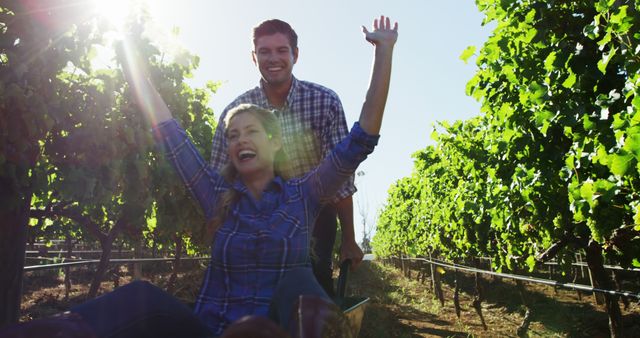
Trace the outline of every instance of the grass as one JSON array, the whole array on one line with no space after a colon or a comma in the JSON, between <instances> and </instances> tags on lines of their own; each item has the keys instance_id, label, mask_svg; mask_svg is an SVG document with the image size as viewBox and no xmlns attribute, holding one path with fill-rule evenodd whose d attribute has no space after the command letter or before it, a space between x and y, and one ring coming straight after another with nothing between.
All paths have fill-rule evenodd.
<instances>
[{"instance_id":1,"label":"grass","mask_svg":"<svg viewBox=\"0 0 640 338\"><path fill-rule=\"evenodd\" d=\"M443 290L445 297L445 303L443 307L429 289L430 282L423 284L415 279L405 277L398 269L375 262L364 263L350 277L347 291L355 295L371 297L370 305L365 312L360 337L517 337L516 331L524 317L524 308L514 283L499 278L484 280L485 299L482 304L484 317L489 330L484 331L479 318L471 304L473 300L472 293L474 281L470 275L459 274L461 318L456 317L453 302L453 274L445 274L443 280ZM593 297L586 295L579 299L577 293L564 290L555 290L551 287L528 284L526 288L534 316L528 332L528 337L608 337L608 319L602 308L593 304ZM633 304L630 308L623 311L625 326L625 336L633 337L640 336L640 304Z\"/></svg>"}]
</instances>

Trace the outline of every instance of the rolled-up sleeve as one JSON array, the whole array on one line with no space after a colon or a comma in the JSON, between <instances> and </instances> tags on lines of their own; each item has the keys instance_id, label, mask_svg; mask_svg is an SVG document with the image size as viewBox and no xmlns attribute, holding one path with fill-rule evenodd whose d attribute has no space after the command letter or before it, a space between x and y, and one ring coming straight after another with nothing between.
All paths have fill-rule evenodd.
<instances>
[{"instance_id":1,"label":"rolled-up sleeve","mask_svg":"<svg viewBox=\"0 0 640 338\"><path fill-rule=\"evenodd\" d=\"M213 216L219 194L228 189L228 185L218 172L209 167L188 137L186 133L175 119L172 119L161 123L154 127L154 137L159 144L161 144L165 155L176 171L188 190L196 199L202 208L206 218L209 219Z\"/></svg>"},{"instance_id":2,"label":"rolled-up sleeve","mask_svg":"<svg viewBox=\"0 0 640 338\"><path fill-rule=\"evenodd\" d=\"M330 154L322 161L318 167L303 178L304 182L304 188L310 196L317 198L321 204L333 202L337 191L342 188L344 183L353 175L360 163L364 161L370 153L372 153L379 140L379 135L368 135L361 127L357 121L352 128L348 136L340 142Z\"/></svg>"}]
</instances>

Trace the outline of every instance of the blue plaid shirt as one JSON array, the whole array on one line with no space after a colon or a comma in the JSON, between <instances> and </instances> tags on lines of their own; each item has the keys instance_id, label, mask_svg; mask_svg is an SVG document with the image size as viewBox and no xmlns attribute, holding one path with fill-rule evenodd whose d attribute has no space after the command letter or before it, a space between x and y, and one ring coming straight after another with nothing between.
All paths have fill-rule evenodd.
<instances>
[{"instance_id":1,"label":"blue plaid shirt","mask_svg":"<svg viewBox=\"0 0 640 338\"><path fill-rule=\"evenodd\" d=\"M224 136L224 120L228 111L242 103L250 103L274 111L280 123L282 130L283 148L289 162L293 177L301 176L313 169L345 138L348 132L344 111L340 100L335 92L323 86L311 82L299 80L293 77L292 85L283 108L276 108L270 105L262 87L262 80L260 85L242 94L227 106L221 114L213 140L210 163L213 167L220 170L228 161L226 138ZM340 200L352 195L357 192L352 175L337 192L335 200Z\"/></svg>"},{"instance_id":2,"label":"blue plaid shirt","mask_svg":"<svg viewBox=\"0 0 640 338\"><path fill-rule=\"evenodd\" d=\"M212 247L211 258L201 290L196 302L195 312L217 336L232 322L247 314L267 315L269 304L276 286L286 271L298 267L310 267L309 234L322 205L331 202L335 193L355 171L357 167L373 150L379 137L367 135L356 122L350 133L318 167L302 177L286 181L277 176L267 187L259 200L254 199L244 184L239 180L232 183L227 182L211 167L207 165L185 133L174 119L158 125L154 134L164 145L166 155L189 190L200 204L207 218L211 220L221 193L228 189L236 189L240 194L239 202L232 206L229 214L215 235Z\"/></svg>"}]
</instances>

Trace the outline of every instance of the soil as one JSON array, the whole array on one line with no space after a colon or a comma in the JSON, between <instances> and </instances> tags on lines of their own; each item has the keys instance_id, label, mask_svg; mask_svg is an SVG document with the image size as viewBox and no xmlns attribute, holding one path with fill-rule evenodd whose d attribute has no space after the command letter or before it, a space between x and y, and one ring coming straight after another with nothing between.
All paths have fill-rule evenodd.
<instances>
[{"instance_id":1,"label":"soil","mask_svg":"<svg viewBox=\"0 0 640 338\"><path fill-rule=\"evenodd\" d=\"M445 271L443 278L444 307L431 290L430 279L423 283L417 280L418 274L413 270L412 278L404 276L401 270L375 262L361 266L351 279L350 284L353 292L357 294L367 294L372 300L365 313L360 337L518 337L517 330L524 318L525 312L521 297L514 282L500 279L483 279L481 283L485 296L482 302L482 313L486 322L487 330L483 328L480 318L472 305L475 281L472 275L459 274L458 280L460 287L464 292L460 292L459 301L461 308L460 319L456 315L453 299L454 292L453 273ZM526 296L531 305L533 319L525 336L534 337L609 337L608 318L602 306L597 306L593 296L565 290L556 290L552 287L536 284L526 284ZM640 303L631 303L628 308L622 310L625 327L625 337L640 337Z\"/></svg>"},{"instance_id":2,"label":"soil","mask_svg":"<svg viewBox=\"0 0 640 338\"><path fill-rule=\"evenodd\" d=\"M484 278L481 283L485 295L480 307L488 328L485 330L477 313L472 305L475 281L472 275L459 274L458 280L461 290L459 300L461 310L459 319L456 315L453 300L453 272L443 272L443 282L444 306L434 295L429 278L422 282L415 270L407 277L398 269L375 261L362 263L349 277L346 294L369 297L359 337L517 337L517 329L523 320L525 312L521 297L512 281L495 278ZM531 337L609 337L607 316L602 306L596 304L593 296L541 285L526 284L526 298L531 303L532 319L527 335ZM71 271L72 285L68 298L65 297L64 273L55 270L30 272L26 273L21 314L22 321L45 317L67 310L72 306L84 302L88 291L91 271L86 268L76 268ZM178 282L174 294L186 303L192 303L200 286L204 270L202 263L183 264L184 270L178 276ZM640 304L631 302L627 308L621 303L626 337L640 337ZM170 263L150 263L144 266L142 277L166 289L170 273ZM130 267L125 265L110 272L100 288L100 293L108 292L119 285L123 285L131 281Z\"/></svg>"}]
</instances>

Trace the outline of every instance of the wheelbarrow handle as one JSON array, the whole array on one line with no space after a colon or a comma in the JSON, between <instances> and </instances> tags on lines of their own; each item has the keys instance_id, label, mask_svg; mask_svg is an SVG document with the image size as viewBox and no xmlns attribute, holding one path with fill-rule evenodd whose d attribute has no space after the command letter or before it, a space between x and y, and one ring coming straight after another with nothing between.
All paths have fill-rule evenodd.
<instances>
[{"instance_id":1,"label":"wheelbarrow handle","mask_svg":"<svg viewBox=\"0 0 640 338\"><path fill-rule=\"evenodd\" d=\"M344 299L347 281L348 274L351 264L352 263L350 259L346 259L341 263L338 277L337 284L336 296L338 301L340 302Z\"/></svg>"}]
</instances>

